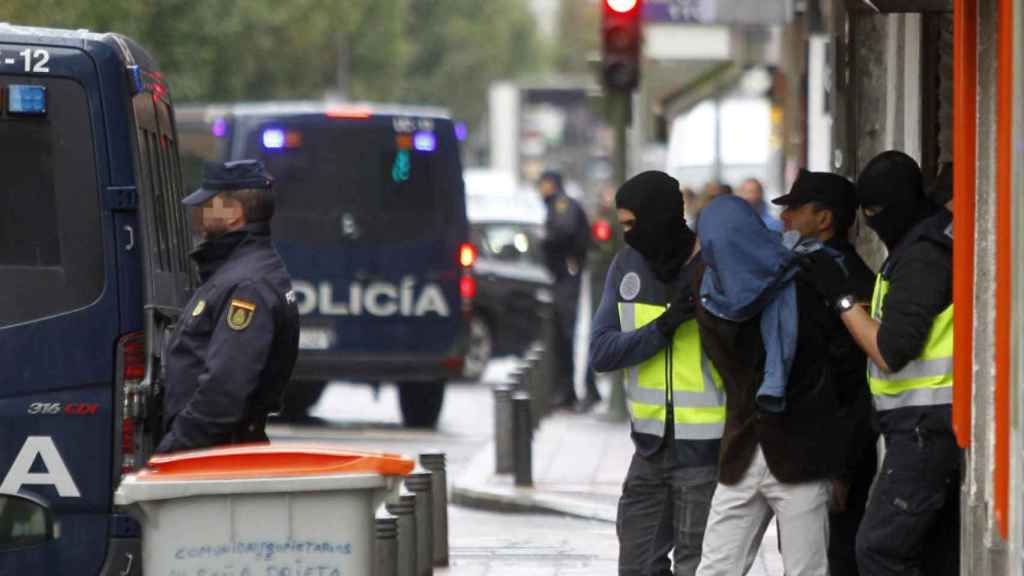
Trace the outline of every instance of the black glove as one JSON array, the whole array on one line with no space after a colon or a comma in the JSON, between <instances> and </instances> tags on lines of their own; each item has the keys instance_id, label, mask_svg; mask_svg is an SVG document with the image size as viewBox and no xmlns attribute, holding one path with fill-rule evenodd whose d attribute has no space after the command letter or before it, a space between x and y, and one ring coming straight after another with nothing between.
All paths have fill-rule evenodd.
<instances>
[{"instance_id":1,"label":"black glove","mask_svg":"<svg viewBox=\"0 0 1024 576\"><path fill-rule=\"evenodd\" d=\"M799 263L804 273L800 276L831 304L835 303L840 297L849 294L847 273L840 263L834 257L823 250L819 250L801 257Z\"/></svg>"},{"instance_id":2,"label":"black glove","mask_svg":"<svg viewBox=\"0 0 1024 576\"><path fill-rule=\"evenodd\" d=\"M667 310L660 315L655 321L656 327L660 333L670 340L673 337L675 330L683 323L694 318L696 311L696 302L689 287L684 287L675 297L670 304Z\"/></svg>"}]
</instances>

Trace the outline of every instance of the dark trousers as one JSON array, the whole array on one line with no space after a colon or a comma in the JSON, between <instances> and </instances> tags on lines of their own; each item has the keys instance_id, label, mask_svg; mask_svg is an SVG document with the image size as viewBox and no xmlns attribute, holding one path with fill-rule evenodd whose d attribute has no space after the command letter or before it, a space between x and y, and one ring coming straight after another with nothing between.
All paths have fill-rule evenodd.
<instances>
[{"instance_id":1,"label":"dark trousers","mask_svg":"<svg viewBox=\"0 0 1024 576\"><path fill-rule=\"evenodd\" d=\"M693 576L700 562L704 533L712 499L717 482L717 466L695 467L684 467L674 462L670 450L663 450L649 459L635 454L627 473L618 507L617 532L620 545L619 554L619 576L673 576L669 555L672 551L676 576Z\"/></svg>"},{"instance_id":2,"label":"dark trousers","mask_svg":"<svg viewBox=\"0 0 1024 576\"><path fill-rule=\"evenodd\" d=\"M574 356L574 340L581 287L581 280L579 276L570 276L557 281L554 287L554 313L555 317L556 353L558 364L557 382L553 388L553 401L557 404L571 404L577 400L574 384L575 361ZM599 399L599 393L596 387L594 374L588 362L585 379L587 396L593 399Z\"/></svg>"},{"instance_id":3,"label":"dark trousers","mask_svg":"<svg viewBox=\"0 0 1024 576\"><path fill-rule=\"evenodd\" d=\"M851 478L847 479L849 483L846 508L843 512L829 513L830 536L828 553L830 576L859 576L856 559L856 536L866 510L870 491L877 469L877 451L876 442L868 442L859 456ZM876 437L875 433L869 436Z\"/></svg>"},{"instance_id":4,"label":"dark trousers","mask_svg":"<svg viewBox=\"0 0 1024 576\"><path fill-rule=\"evenodd\" d=\"M919 427L913 431L887 434L885 460L857 536L856 548L858 565L862 574L876 576L959 575L959 485L961 474L962 454L951 431L924 430Z\"/></svg>"}]
</instances>

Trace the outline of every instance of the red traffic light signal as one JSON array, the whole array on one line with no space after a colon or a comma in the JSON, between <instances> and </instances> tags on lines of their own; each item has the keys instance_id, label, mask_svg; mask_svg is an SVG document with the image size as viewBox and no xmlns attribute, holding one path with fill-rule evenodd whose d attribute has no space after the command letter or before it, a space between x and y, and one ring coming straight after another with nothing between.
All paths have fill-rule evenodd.
<instances>
[{"instance_id":1,"label":"red traffic light signal","mask_svg":"<svg viewBox=\"0 0 1024 576\"><path fill-rule=\"evenodd\" d=\"M602 0L603 6L602 29L602 75L605 86L610 89L625 90L634 90L639 83L642 30L641 28L642 0Z\"/></svg>"}]
</instances>

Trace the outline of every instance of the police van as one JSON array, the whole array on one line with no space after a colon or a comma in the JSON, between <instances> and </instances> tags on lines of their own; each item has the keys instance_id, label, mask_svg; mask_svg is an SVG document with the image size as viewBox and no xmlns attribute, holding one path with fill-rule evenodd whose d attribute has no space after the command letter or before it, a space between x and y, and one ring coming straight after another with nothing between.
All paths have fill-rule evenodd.
<instances>
[{"instance_id":1,"label":"police van","mask_svg":"<svg viewBox=\"0 0 1024 576\"><path fill-rule=\"evenodd\" d=\"M277 206L272 225L274 242L292 276L302 321L299 358L285 400L284 417L302 418L319 397L327 381L338 379L375 383L397 382L403 420L408 426L435 426L442 406L445 381L461 376L467 347L467 328L476 286L472 271L477 251L470 245L456 125L438 109L321 102L273 102L214 106L182 106L177 113L186 181L198 186L202 160L261 159L275 179Z\"/></svg>"},{"instance_id":2,"label":"police van","mask_svg":"<svg viewBox=\"0 0 1024 576\"><path fill-rule=\"evenodd\" d=\"M158 422L161 339L194 287L188 255L191 240L186 215L179 205L182 194L173 110L166 84L152 58L132 40L118 35L0 25L0 271L0 463L0 574L139 575L139 527L113 507L113 492L123 474L137 468L151 450Z\"/></svg>"}]
</instances>

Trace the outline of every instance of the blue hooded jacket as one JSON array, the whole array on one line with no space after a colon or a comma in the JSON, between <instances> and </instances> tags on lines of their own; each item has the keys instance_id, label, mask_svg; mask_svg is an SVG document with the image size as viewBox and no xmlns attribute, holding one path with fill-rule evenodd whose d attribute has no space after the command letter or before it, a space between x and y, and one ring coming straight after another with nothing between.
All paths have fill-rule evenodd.
<instances>
[{"instance_id":1,"label":"blue hooded jacket","mask_svg":"<svg viewBox=\"0 0 1024 576\"><path fill-rule=\"evenodd\" d=\"M824 247L816 240L800 240L799 233L791 232L784 235L767 228L762 220L747 202L736 196L719 196L702 210L697 226L702 257L707 266L702 282L700 294L702 304L707 311L725 320L741 322L760 314L760 329L766 352L764 377L756 395L758 407L771 412L782 412L785 407L785 390L796 349L798 334L797 302L794 278L799 269L798 256Z\"/></svg>"}]
</instances>

